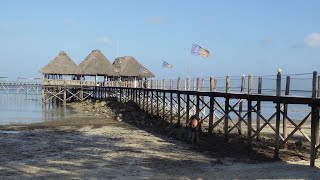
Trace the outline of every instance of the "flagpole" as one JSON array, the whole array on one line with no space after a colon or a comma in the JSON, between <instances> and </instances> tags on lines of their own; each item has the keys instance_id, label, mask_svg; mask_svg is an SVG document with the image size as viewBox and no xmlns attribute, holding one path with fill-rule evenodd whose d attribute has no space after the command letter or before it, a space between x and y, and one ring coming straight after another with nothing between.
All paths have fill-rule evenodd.
<instances>
[{"instance_id":1,"label":"flagpole","mask_svg":"<svg viewBox=\"0 0 320 180\"><path fill-rule=\"evenodd\" d=\"M190 57L188 60L188 78L190 78Z\"/></svg>"}]
</instances>

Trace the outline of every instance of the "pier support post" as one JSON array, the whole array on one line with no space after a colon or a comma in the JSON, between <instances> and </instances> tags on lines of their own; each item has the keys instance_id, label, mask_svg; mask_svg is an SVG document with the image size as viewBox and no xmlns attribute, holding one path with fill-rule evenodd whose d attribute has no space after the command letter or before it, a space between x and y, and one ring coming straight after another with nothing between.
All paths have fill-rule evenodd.
<instances>
[{"instance_id":1,"label":"pier support post","mask_svg":"<svg viewBox=\"0 0 320 180\"><path fill-rule=\"evenodd\" d=\"M154 102L154 97L153 99L154 94L154 90L152 89L151 88L151 93L150 100L151 106L150 107L151 115L154 115L154 106L153 108L154 105L153 100Z\"/></svg>"},{"instance_id":2,"label":"pier support post","mask_svg":"<svg viewBox=\"0 0 320 180\"><path fill-rule=\"evenodd\" d=\"M65 86L64 88L63 101L63 106L66 107L67 91Z\"/></svg>"},{"instance_id":3,"label":"pier support post","mask_svg":"<svg viewBox=\"0 0 320 180\"><path fill-rule=\"evenodd\" d=\"M180 88L180 81L181 81L180 77L178 77L177 84L177 91L178 89L177 94L177 99L176 97L177 103L177 123L180 127L181 123L180 125L181 121L180 123L181 119L180 117L181 113L181 107L180 109L181 105L180 96L180 90L179 92Z\"/></svg>"},{"instance_id":4,"label":"pier support post","mask_svg":"<svg viewBox=\"0 0 320 180\"><path fill-rule=\"evenodd\" d=\"M319 109L314 103L312 106L311 126L311 140L310 159L310 166L313 167L315 166L315 160L317 157L317 147L319 143ZM317 96L317 72L315 71L313 72L312 91L312 97L314 100Z\"/></svg>"},{"instance_id":5,"label":"pier support post","mask_svg":"<svg viewBox=\"0 0 320 180\"><path fill-rule=\"evenodd\" d=\"M189 121L189 117L190 115L189 109L190 105L188 104L190 104L189 100L190 102L190 98L189 94L186 94L186 126Z\"/></svg>"},{"instance_id":6,"label":"pier support post","mask_svg":"<svg viewBox=\"0 0 320 180\"><path fill-rule=\"evenodd\" d=\"M200 117L200 98L197 92L196 99L196 110L195 114L199 117Z\"/></svg>"},{"instance_id":7,"label":"pier support post","mask_svg":"<svg viewBox=\"0 0 320 180\"><path fill-rule=\"evenodd\" d=\"M238 119L239 123L238 121L238 134L241 135L242 135L242 121L243 121L240 117L242 117L243 101L242 100L239 104L239 114L240 116ZM241 82L240 93L243 93L244 92L245 84L245 75L243 75L241 79Z\"/></svg>"},{"instance_id":8,"label":"pier support post","mask_svg":"<svg viewBox=\"0 0 320 180\"><path fill-rule=\"evenodd\" d=\"M225 110L224 125L224 138L227 143L228 140L228 128L229 112L229 99L230 98L226 97L225 102Z\"/></svg>"},{"instance_id":9,"label":"pier support post","mask_svg":"<svg viewBox=\"0 0 320 180\"><path fill-rule=\"evenodd\" d=\"M247 114L248 118L247 123L248 123L247 128L247 132L248 146L251 147L252 145L252 135L251 137L252 133L252 101L250 96L248 99L247 112L248 110ZM252 95L252 90L253 80L252 75L248 75L248 95Z\"/></svg>"},{"instance_id":10,"label":"pier support post","mask_svg":"<svg viewBox=\"0 0 320 180\"><path fill-rule=\"evenodd\" d=\"M209 114L209 123L208 134L212 135L213 129L213 116L215 116L214 113L214 98L211 94L210 96L210 103L209 107L210 105Z\"/></svg>"},{"instance_id":11,"label":"pier support post","mask_svg":"<svg viewBox=\"0 0 320 180\"><path fill-rule=\"evenodd\" d=\"M261 114L261 101L257 101L257 107L256 120L256 124L257 136L257 140L260 140L261 139L260 134L260 132L258 131L260 128L260 115L258 114ZM259 77L258 80L258 94L261 94L262 92L262 77Z\"/></svg>"},{"instance_id":12,"label":"pier support post","mask_svg":"<svg viewBox=\"0 0 320 180\"><path fill-rule=\"evenodd\" d=\"M173 121L173 94L174 93L170 92L170 121L171 125ZM171 87L172 89L172 86Z\"/></svg>"},{"instance_id":13,"label":"pier support post","mask_svg":"<svg viewBox=\"0 0 320 180\"><path fill-rule=\"evenodd\" d=\"M278 159L279 157L280 141L280 125L281 111L280 107L281 105L279 101L280 100L277 100L276 111L276 127L275 144L275 158ZM277 77L276 91L277 89L277 96L280 97L281 95L281 71L279 68L278 72Z\"/></svg>"},{"instance_id":14,"label":"pier support post","mask_svg":"<svg viewBox=\"0 0 320 180\"><path fill-rule=\"evenodd\" d=\"M146 91L146 112L149 113L149 90L148 89L144 90Z\"/></svg>"},{"instance_id":15,"label":"pier support post","mask_svg":"<svg viewBox=\"0 0 320 180\"><path fill-rule=\"evenodd\" d=\"M162 116L163 123L165 123L165 107L166 97L165 99L166 95L165 91L163 91L163 102L162 107L163 105L162 110L162 114L163 118Z\"/></svg>"},{"instance_id":16,"label":"pier support post","mask_svg":"<svg viewBox=\"0 0 320 180\"><path fill-rule=\"evenodd\" d=\"M288 119L287 121L288 108L288 104L285 103L284 105L283 120L283 136L285 140L288 137L287 124ZM287 76L286 80L286 84L285 95L289 95L290 87L290 76Z\"/></svg>"},{"instance_id":17,"label":"pier support post","mask_svg":"<svg viewBox=\"0 0 320 180\"><path fill-rule=\"evenodd\" d=\"M159 110L159 92L157 89L156 94L156 109L157 113L156 111L158 117L160 115Z\"/></svg>"},{"instance_id":18,"label":"pier support post","mask_svg":"<svg viewBox=\"0 0 320 180\"><path fill-rule=\"evenodd\" d=\"M180 127L181 123L180 125L181 121L180 123L181 119L180 115L181 113L181 107L180 109L181 103L180 98L180 94L181 93L177 92L177 123Z\"/></svg>"},{"instance_id":19,"label":"pier support post","mask_svg":"<svg viewBox=\"0 0 320 180\"><path fill-rule=\"evenodd\" d=\"M228 140L228 130L229 114L229 99L228 95L226 95L225 100L225 110L224 125L224 138L227 143ZM226 93L229 93L230 85L230 77L231 76L227 75L226 80Z\"/></svg>"},{"instance_id":20,"label":"pier support post","mask_svg":"<svg viewBox=\"0 0 320 180\"><path fill-rule=\"evenodd\" d=\"M312 105L312 109L311 124L311 141L310 158L310 166L313 167L315 166L315 160L317 157L317 150L316 148L318 144L317 143L319 139L319 110L317 106L316 105Z\"/></svg>"}]
</instances>

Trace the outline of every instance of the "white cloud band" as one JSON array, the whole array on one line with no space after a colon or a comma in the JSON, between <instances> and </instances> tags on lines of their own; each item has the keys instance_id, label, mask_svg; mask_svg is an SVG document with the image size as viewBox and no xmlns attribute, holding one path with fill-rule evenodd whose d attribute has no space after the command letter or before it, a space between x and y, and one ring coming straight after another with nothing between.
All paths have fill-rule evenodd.
<instances>
[{"instance_id":1,"label":"white cloud band","mask_svg":"<svg viewBox=\"0 0 320 180\"><path fill-rule=\"evenodd\" d=\"M320 47L320 33L311 33L307 35L304 40L304 43L306 47L315 48L316 48Z\"/></svg>"}]
</instances>

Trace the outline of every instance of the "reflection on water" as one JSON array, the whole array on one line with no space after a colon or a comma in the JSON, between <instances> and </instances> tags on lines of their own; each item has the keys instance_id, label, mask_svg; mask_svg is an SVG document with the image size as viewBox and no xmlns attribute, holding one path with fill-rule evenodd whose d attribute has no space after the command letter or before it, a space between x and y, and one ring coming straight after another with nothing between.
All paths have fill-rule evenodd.
<instances>
[{"instance_id":1,"label":"reflection on water","mask_svg":"<svg viewBox=\"0 0 320 180\"><path fill-rule=\"evenodd\" d=\"M62 105L54 103L48 103L43 107L41 95L11 94L0 94L0 124L26 124L38 122L57 120L70 116L74 113L68 108L64 108Z\"/></svg>"}]
</instances>

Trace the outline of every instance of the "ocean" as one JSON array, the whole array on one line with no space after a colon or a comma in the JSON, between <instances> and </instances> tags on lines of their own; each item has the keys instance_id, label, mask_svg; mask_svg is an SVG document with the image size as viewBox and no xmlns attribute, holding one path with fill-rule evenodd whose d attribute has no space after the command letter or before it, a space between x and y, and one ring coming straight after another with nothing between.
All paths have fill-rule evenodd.
<instances>
[{"instance_id":1,"label":"ocean","mask_svg":"<svg viewBox=\"0 0 320 180\"><path fill-rule=\"evenodd\" d=\"M41 95L31 94L25 95L27 94L17 94L13 93L7 94L1 91L0 96L0 125L11 124L26 124L58 120L66 117L73 116L75 113L69 108L64 108L63 106L51 105L42 106L42 100Z\"/></svg>"},{"instance_id":2,"label":"ocean","mask_svg":"<svg viewBox=\"0 0 320 180\"><path fill-rule=\"evenodd\" d=\"M51 121L60 120L64 118L77 116L78 114L74 112L69 108L61 105L49 104L43 107L42 101L41 94L31 94L26 95L25 93L16 94L15 90L8 94L1 90L0 95L0 125L9 124L26 124L42 122L47 121ZM310 107L307 105L288 105L288 114L289 118L295 121L301 121L307 116L310 111ZM275 104L271 102L261 102L261 114L267 119L272 116L275 112ZM217 98L216 100L223 109L224 107L224 98ZM239 118L237 116L233 111L229 115L231 119L236 120ZM216 113L218 117L222 117L223 115L222 111L216 106L217 110ZM247 106L245 101L243 101L243 116L246 112ZM232 105L236 104L237 100L230 100L230 104ZM207 104L209 101L209 97L205 97L204 99ZM208 114L208 108L205 108L205 114L204 116ZM255 119L256 117L255 113L252 113L252 118ZM234 109L238 111L238 106ZM255 102L252 103L255 105Z\"/></svg>"}]
</instances>

